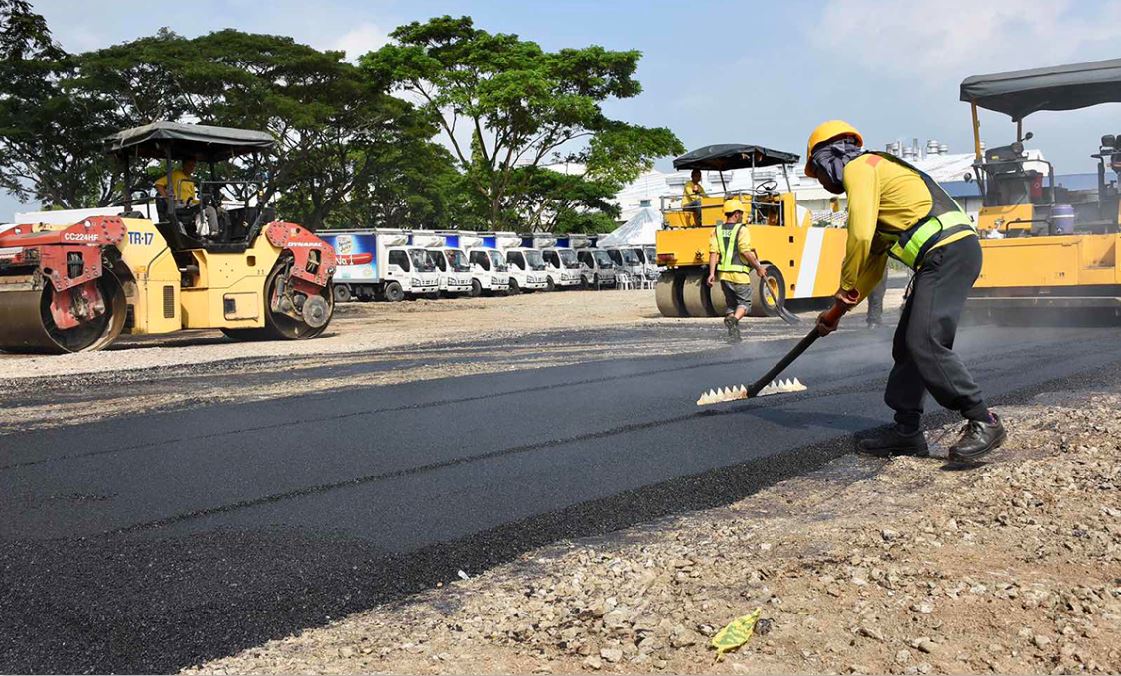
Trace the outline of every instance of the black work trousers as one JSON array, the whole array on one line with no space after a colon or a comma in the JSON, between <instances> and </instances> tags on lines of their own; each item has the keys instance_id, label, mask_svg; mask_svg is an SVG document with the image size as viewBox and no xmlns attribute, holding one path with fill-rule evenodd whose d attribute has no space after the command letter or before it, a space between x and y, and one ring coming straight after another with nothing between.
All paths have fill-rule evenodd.
<instances>
[{"instance_id":1,"label":"black work trousers","mask_svg":"<svg viewBox=\"0 0 1121 676\"><path fill-rule=\"evenodd\" d=\"M894 366L890 374L884 397L885 403L895 411L895 421L904 428L919 428L925 394L929 392L941 406L961 413L969 419L985 419L987 412L980 389L953 348L957 327L969 291L979 274L982 260L981 249L977 237L967 237L929 252L914 277L912 291L903 311L894 337L893 350Z\"/></svg>"}]
</instances>

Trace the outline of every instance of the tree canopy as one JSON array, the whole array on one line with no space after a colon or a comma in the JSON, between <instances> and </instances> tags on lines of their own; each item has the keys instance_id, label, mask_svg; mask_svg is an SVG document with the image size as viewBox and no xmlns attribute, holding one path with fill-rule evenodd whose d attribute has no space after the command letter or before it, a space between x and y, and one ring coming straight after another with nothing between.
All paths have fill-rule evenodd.
<instances>
[{"instance_id":1,"label":"tree canopy","mask_svg":"<svg viewBox=\"0 0 1121 676\"><path fill-rule=\"evenodd\" d=\"M496 228L511 216L511 205L543 187L534 169L559 158L586 164L588 180L606 190L632 180L658 157L683 152L681 142L666 128L646 128L610 119L602 112L603 101L634 97L642 91L634 75L640 55L638 51L610 51L598 46L549 52L515 35L489 33L475 27L470 17L443 17L401 26L390 35L396 41L362 57L361 64L375 82L404 93L439 125L465 176L467 184L486 209L485 218ZM574 201L572 191L581 181L552 180L562 202ZM553 194L542 194L541 199L550 200Z\"/></svg>"},{"instance_id":2,"label":"tree canopy","mask_svg":"<svg viewBox=\"0 0 1121 676\"><path fill-rule=\"evenodd\" d=\"M37 200L50 209L104 206L120 198L124 188L113 162L101 154L101 140L114 131L163 119L266 130L278 140L277 150L263 161L281 214L310 226L455 227L474 229L605 229L619 213L612 196L658 157L683 151L679 140L667 129L641 127L608 118L601 109L605 100L634 97L642 90L634 75L640 55L637 51L610 51L597 46L548 52L514 35L494 34L475 28L471 19L444 17L400 27L392 35L395 42L362 57L357 67L338 51L320 51L283 36L254 34L228 29L188 39L165 28L153 35L82 54L68 54L54 41L45 20L24 0L0 0L0 187L23 201ZM563 160L586 167L579 175L547 171L544 166ZM251 171L237 164L221 167L227 174Z\"/></svg>"}]
</instances>

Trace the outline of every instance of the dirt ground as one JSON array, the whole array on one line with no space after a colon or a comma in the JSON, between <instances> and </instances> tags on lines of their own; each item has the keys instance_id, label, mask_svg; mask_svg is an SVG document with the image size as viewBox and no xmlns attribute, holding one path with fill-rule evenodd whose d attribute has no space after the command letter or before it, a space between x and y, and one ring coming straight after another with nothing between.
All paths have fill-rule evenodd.
<instances>
[{"instance_id":1,"label":"dirt ground","mask_svg":"<svg viewBox=\"0 0 1121 676\"><path fill-rule=\"evenodd\" d=\"M258 358L299 357L299 362L314 356L400 352L444 345L454 341L477 341L519 337L550 331L714 323L711 319L667 319L658 315L652 290L607 290L603 291L568 291L514 296L405 301L400 303L340 303L325 335L308 341L233 342L217 331L192 331L159 336L125 337L103 352L42 356L13 355L0 352L0 380L151 369ZM901 303L902 290L890 289L884 307L890 311Z\"/></svg>"},{"instance_id":2,"label":"dirt ground","mask_svg":"<svg viewBox=\"0 0 1121 676\"><path fill-rule=\"evenodd\" d=\"M594 540L562 543L524 555L520 560L415 597L406 603L374 609L192 669L204 673L547 673L551 672L888 673L1054 673L1121 672L1121 395L1109 392L1042 394L1027 405L998 409L1009 423L1010 439L988 464L965 471L948 471L938 459L877 460L848 454L810 476L788 480L727 507L692 513ZM717 662L709 638L724 624L757 608L765 620L746 645ZM928 433L941 450L953 440L957 426Z\"/></svg>"}]
</instances>

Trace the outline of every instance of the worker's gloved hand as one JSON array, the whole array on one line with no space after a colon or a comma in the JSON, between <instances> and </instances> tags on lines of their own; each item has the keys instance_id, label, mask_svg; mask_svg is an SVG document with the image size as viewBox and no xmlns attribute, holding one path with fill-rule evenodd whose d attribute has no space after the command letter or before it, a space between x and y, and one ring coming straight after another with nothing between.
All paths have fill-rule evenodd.
<instances>
[{"instance_id":1,"label":"worker's gloved hand","mask_svg":"<svg viewBox=\"0 0 1121 676\"><path fill-rule=\"evenodd\" d=\"M706 282L708 286L712 287L715 283L716 279L715 273L711 273L708 277Z\"/></svg>"},{"instance_id":2,"label":"worker's gloved hand","mask_svg":"<svg viewBox=\"0 0 1121 676\"><path fill-rule=\"evenodd\" d=\"M819 336L825 336L835 331L838 327L840 319L845 313L855 306L858 301L858 296L855 291L842 291L835 295L834 305L830 309L823 312L818 316L816 326Z\"/></svg>"}]
</instances>

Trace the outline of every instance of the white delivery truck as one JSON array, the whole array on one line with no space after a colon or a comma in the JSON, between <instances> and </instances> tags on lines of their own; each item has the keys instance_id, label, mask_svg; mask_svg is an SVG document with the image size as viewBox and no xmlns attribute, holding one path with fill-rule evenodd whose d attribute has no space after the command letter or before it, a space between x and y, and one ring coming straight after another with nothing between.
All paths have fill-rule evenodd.
<instances>
[{"instance_id":1,"label":"white delivery truck","mask_svg":"<svg viewBox=\"0 0 1121 676\"><path fill-rule=\"evenodd\" d=\"M593 248L593 237L573 237L571 243L577 254L578 260L582 266L581 273L582 277L581 284L583 288L590 288L599 289L605 287L615 288L617 284L615 264L605 250Z\"/></svg>"},{"instance_id":2,"label":"white delivery truck","mask_svg":"<svg viewBox=\"0 0 1121 676\"><path fill-rule=\"evenodd\" d=\"M458 249L465 253L471 268L473 289L469 294L473 297L485 294L490 295L507 292L509 288L509 275L504 256L494 247L494 239L490 239L488 244L486 238L474 232L466 231L442 231L448 247Z\"/></svg>"},{"instance_id":3,"label":"white delivery truck","mask_svg":"<svg viewBox=\"0 0 1121 676\"><path fill-rule=\"evenodd\" d=\"M438 276L438 287L441 294L448 295L469 294L473 289L471 269L465 253L461 249L448 247L446 236L429 232L413 231L410 237L410 244L423 247L428 251Z\"/></svg>"},{"instance_id":4,"label":"white delivery truck","mask_svg":"<svg viewBox=\"0 0 1121 676\"><path fill-rule=\"evenodd\" d=\"M579 287L582 278L581 267L575 251L567 245L567 237L564 238L565 246L560 244L561 239L556 236L536 235L522 235L522 245L540 250L544 262L547 279L547 290L551 290Z\"/></svg>"},{"instance_id":5,"label":"white delivery truck","mask_svg":"<svg viewBox=\"0 0 1121 676\"><path fill-rule=\"evenodd\" d=\"M607 252L611 259L615 264L617 272L623 272L630 276L633 280L637 280L645 274L644 266L633 246L611 246L603 247L602 250Z\"/></svg>"},{"instance_id":6,"label":"white delivery truck","mask_svg":"<svg viewBox=\"0 0 1121 676\"><path fill-rule=\"evenodd\" d=\"M540 251L522 245L522 237L511 232L496 232L492 233L481 233L485 243L495 247L502 253L509 269L509 293L515 294L537 290L544 290L548 288L548 281L545 269L545 264Z\"/></svg>"},{"instance_id":7,"label":"white delivery truck","mask_svg":"<svg viewBox=\"0 0 1121 676\"><path fill-rule=\"evenodd\" d=\"M407 297L436 297L439 289L439 277L426 249L409 243L410 234L402 230L369 229L365 230L323 230L316 234L334 247L337 259L335 278L336 300L346 301L350 299L400 301Z\"/></svg>"}]
</instances>

